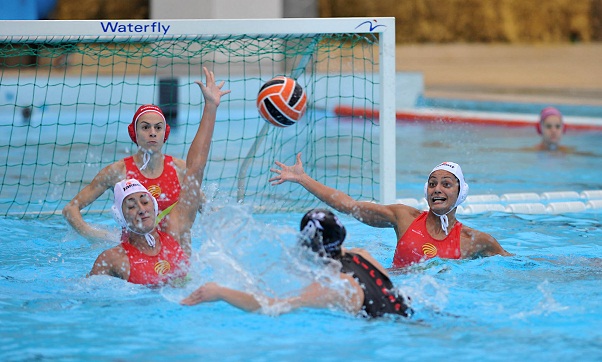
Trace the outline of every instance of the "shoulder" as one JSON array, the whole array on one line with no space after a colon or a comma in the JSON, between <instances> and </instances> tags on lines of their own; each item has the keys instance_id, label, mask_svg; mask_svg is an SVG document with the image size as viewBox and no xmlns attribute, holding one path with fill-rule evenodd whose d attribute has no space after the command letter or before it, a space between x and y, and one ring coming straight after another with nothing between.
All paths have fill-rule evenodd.
<instances>
[{"instance_id":1,"label":"shoulder","mask_svg":"<svg viewBox=\"0 0 602 362\"><path fill-rule=\"evenodd\" d=\"M576 153L576 149L575 148L570 146L561 145L559 146L558 147L558 151L569 154L573 154Z\"/></svg>"},{"instance_id":2,"label":"shoulder","mask_svg":"<svg viewBox=\"0 0 602 362\"><path fill-rule=\"evenodd\" d=\"M496 239L491 235L469 227L463 224L461 232L461 246L463 257L467 257L467 258L483 256L502 255L507 256L511 254L504 250Z\"/></svg>"},{"instance_id":3,"label":"shoulder","mask_svg":"<svg viewBox=\"0 0 602 362\"><path fill-rule=\"evenodd\" d=\"M113 185L117 182L125 178L126 173L126 169L124 159L115 162L107 166L100 171L95 178L102 178L104 182Z\"/></svg>"},{"instance_id":4,"label":"shoulder","mask_svg":"<svg viewBox=\"0 0 602 362\"><path fill-rule=\"evenodd\" d=\"M475 229L468 226L462 223L461 236L463 238L468 238L472 240L477 243L479 243L477 242L496 240L489 234Z\"/></svg>"},{"instance_id":5,"label":"shoulder","mask_svg":"<svg viewBox=\"0 0 602 362\"><path fill-rule=\"evenodd\" d=\"M129 261L127 255L121 245L119 245L110 249L103 251L97 258L90 273L92 275L109 275L125 279L126 273L129 273Z\"/></svg>"},{"instance_id":6,"label":"shoulder","mask_svg":"<svg viewBox=\"0 0 602 362\"><path fill-rule=\"evenodd\" d=\"M184 171L186 168L186 161L184 160L173 156L169 156L172 160L172 166L179 172Z\"/></svg>"},{"instance_id":7,"label":"shoulder","mask_svg":"<svg viewBox=\"0 0 602 362\"><path fill-rule=\"evenodd\" d=\"M384 205L384 207L388 209L395 214L397 218L411 218L412 220L419 216L423 211L417 209L413 207L401 203L392 204Z\"/></svg>"},{"instance_id":8,"label":"shoulder","mask_svg":"<svg viewBox=\"0 0 602 362\"><path fill-rule=\"evenodd\" d=\"M104 251L99 255L99 259L100 257L106 261L119 261L123 259L123 258L127 259L127 255L124 248L123 248L121 244Z\"/></svg>"},{"instance_id":9,"label":"shoulder","mask_svg":"<svg viewBox=\"0 0 602 362\"><path fill-rule=\"evenodd\" d=\"M352 248L354 249L350 249L346 252L359 255L365 259L368 262L375 268L385 275L387 275L386 269L370 254L367 250L359 248Z\"/></svg>"},{"instance_id":10,"label":"shoulder","mask_svg":"<svg viewBox=\"0 0 602 362\"><path fill-rule=\"evenodd\" d=\"M103 190L112 189L116 183L124 179L126 175L125 166L122 160L120 160L109 165L102 169L93 179L90 184L85 188L99 189Z\"/></svg>"},{"instance_id":11,"label":"shoulder","mask_svg":"<svg viewBox=\"0 0 602 362\"><path fill-rule=\"evenodd\" d=\"M410 206L402 204L393 204L387 206L394 212L397 223L398 230L402 235L412 223L424 212L422 211Z\"/></svg>"}]
</instances>

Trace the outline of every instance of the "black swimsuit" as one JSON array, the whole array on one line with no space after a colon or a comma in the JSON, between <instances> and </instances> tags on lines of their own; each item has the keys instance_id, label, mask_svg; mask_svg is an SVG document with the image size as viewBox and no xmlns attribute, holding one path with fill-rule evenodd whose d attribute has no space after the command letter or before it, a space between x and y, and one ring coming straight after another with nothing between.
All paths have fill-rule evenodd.
<instances>
[{"instance_id":1,"label":"black swimsuit","mask_svg":"<svg viewBox=\"0 0 602 362\"><path fill-rule=\"evenodd\" d=\"M398 295L390 279L372 264L360 255L354 253L346 252L339 260L342 264L341 272L351 274L353 278L357 280L364 291L364 301L362 309L371 317L379 317L385 314L396 314L408 317L412 314L412 309L408 306L407 301L402 295Z\"/></svg>"}]
</instances>

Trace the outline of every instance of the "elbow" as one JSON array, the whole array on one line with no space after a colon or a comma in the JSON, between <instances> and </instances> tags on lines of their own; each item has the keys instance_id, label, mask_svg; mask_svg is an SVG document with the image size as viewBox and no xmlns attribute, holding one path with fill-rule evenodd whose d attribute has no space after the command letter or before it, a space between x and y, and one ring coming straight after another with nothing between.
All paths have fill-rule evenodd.
<instances>
[{"instance_id":1,"label":"elbow","mask_svg":"<svg viewBox=\"0 0 602 362\"><path fill-rule=\"evenodd\" d=\"M72 207L73 207L71 203L66 204L62 210L62 215L65 219L69 220L70 218L71 211Z\"/></svg>"},{"instance_id":2,"label":"elbow","mask_svg":"<svg viewBox=\"0 0 602 362\"><path fill-rule=\"evenodd\" d=\"M72 200L67 205L66 204L62 210L62 214L64 218L68 221L71 221L80 211L80 209L77 202Z\"/></svg>"}]
</instances>

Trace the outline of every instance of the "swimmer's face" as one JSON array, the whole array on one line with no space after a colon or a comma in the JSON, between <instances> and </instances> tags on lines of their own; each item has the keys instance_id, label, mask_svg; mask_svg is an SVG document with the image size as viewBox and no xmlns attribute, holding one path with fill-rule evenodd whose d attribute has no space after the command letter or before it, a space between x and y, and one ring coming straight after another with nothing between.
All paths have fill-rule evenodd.
<instances>
[{"instance_id":1,"label":"swimmer's face","mask_svg":"<svg viewBox=\"0 0 602 362\"><path fill-rule=\"evenodd\" d=\"M149 151L159 152L163 146L166 126L162 116L155 112L149 112L141 115L136 124L136 139L139 146Z\"/></svg>"},{"instance_id":2,"label":"swimmer's face","mask_svg":"<svg viewBox=\"0 0 602 362\"><path fill-rule=\"evenodd\" d=\"M430 208L438 214L442 214L446 213L454 207L459 195L460 187L458 179L450 172L443 170L434 171L429 178L427 184L427 201Z\"/></svg>"},{"instance_id":3,"label":"swimmer's face","mask_svg":"<svg viewBox=\"0 0 602 362\"><path fill-rule=\"evenodd\" d=\"M138 192L130 195L123 201L122 208L124 217L127 223L132 230L142 233L147 233L153 230L155 226L155 221L154 204L149 193L144 192Z\"/></svg>"},{"instance_id":4,"label":"swimmer's face","mask_svg":"<svg viewBox=\"0 0 602 362\"><path fill-rule=\"evenodd\" d=\"M562 137L563 131L563 125L561 117L556 115L552 115L545 118L541 124L541 127L543 142L548 145L558 145Z\"/></svg>"}]
</instances>

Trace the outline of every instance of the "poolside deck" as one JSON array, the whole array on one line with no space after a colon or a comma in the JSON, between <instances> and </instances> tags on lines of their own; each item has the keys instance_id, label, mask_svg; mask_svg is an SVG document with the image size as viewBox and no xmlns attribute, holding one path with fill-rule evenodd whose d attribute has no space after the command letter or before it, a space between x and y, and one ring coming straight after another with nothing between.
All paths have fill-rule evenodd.
<instances>
[{"instance_id":1,"label":"poolside deck","mask_svg":"<svg viewBox=\"0 0 602 362\"><path fill-rule=\"evenodd\" d=\"M590 43L588 44L534 45L486 44L404 45L398 46L396 55L397 71L408 71L421 72L424 76L426 98L468 99L478 101L521 102L602 106L602 43Z\"/></svg>"}]
</instances>

